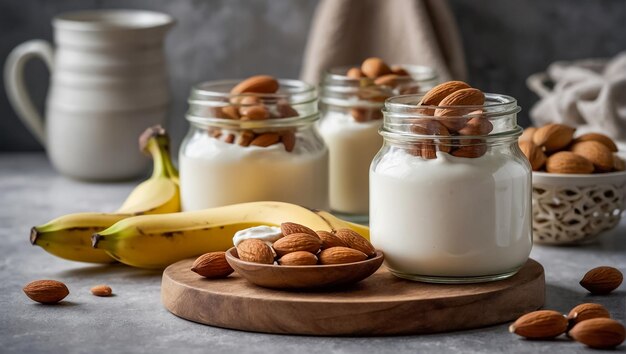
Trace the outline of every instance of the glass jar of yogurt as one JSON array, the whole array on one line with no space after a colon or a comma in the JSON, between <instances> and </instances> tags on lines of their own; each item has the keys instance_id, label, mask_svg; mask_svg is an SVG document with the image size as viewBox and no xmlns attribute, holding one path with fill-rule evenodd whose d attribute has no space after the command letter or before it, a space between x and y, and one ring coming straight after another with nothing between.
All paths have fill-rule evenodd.
<instances>
[{"instance_id":1,"label":"glass jar of yogurt","mask_svg":"<svg viewBox=\"0 0 626 354\"><path fill-rule=\"evenodd\" d=\"M276 93L266 94L249 93L241 94L230 94L231 89L239 83L235 80L203 82L193 87L186 117L190 124L190 129L181 146L179 156L182 208L186 210L195 210L245 202L269 200L289 202L311 208L328 209L328 151L317 131L316 124L319 118L317 94L313 86L297 80L278 80L280 87ZM247 119L237 116L247 109L254 110L261 104L268 119Z\"/></svg>"},{"instance_id":2,"label":"glass jar of yogurt","mask_svg":"<svg viewBox=\"0 0 626 354\"><path fill-rule=\"evenodd\" d=\"M349 67L335 68L326 73L321 86L321 105L322 118L319 125L320 132L329 149L329 176L330 206L332 211L351 221L367 222L369 207L368 171L372 160L384 142L378 132L382 124L382 108L386 98L400 94L424 92L438 83L438 77L434 70L428 67L404 65L400 66L408 75L397 78L392 87L385 84L374 84L372 80L367 78L356 79L346 76Z\"/></svg>"},{"instance_id":3,"label":"glass jar of yogurt","mask_svg":"<svg viewBox=\"0 0 626 354\"><path fill-rule=\"evenodd\" d=\"M464 106L458 115L446 115L446 126L456 126L459 130L475 122L488 126L487 134L439 135L440 119L432 115L439 107L417 106L423 96L411 95L394 97L386 101L384 111L384 123L381 133L385 143L372 163L370 170L370 222L372 243L384 252L387 266L394 275L412 280L442 283L470 283L503 279L514 275L527 261L532 246L531 221L531 167L516 143L523 130L517 125L516 117L520 109L513 97L496 94L485 94L485 104L480 106ZM446 107L450 113L456 107Z\"/></svg>"}]
</instances>

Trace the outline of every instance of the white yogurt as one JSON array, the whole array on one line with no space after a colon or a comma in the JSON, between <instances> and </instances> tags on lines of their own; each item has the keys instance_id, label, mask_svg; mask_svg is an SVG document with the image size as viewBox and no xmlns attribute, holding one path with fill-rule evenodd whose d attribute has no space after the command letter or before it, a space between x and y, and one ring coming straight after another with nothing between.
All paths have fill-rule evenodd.
<instances>
[{"instance_id":1,"label":"white yogurt","mask_svg":"<svg viewBox=\"0 0 626 354\"><path fill-rule=\"evenodd\" d=\"M303 139L298 140L293 152L287 152L282 144L277 144L267 147L243 147L236 144L232 144L210 137L206 134L200 134L187 142L179 157L181 188L181 199L183 210L196 210L238 203L267 200L288 202L312 208L328 209L328 153L326 148L321 148Z\"/></svg>"},{"instance_id":2,"label":"white yogurt","mask_svg":"<svg viewBox=\"0 0 626 354\"><path fill-rule=\"evenodd\" d=\"M363 215L367 215L369 208L369 168L372 160L381 147L383 140L378 132L383 120L377 120L365 122L356 122L348 113L330 112L326 113L319 127L320 133L324 139L329 150L329 197L331 210L343 213Z\"/></svg>"},{"instance_id":3,"label":"white yogurt","mask_svg":"<svg viewBox=\"0 0 626 354\"><path fill-rule=\"evenodd\" d=\"M258 239L263 241L270 246L279 239L283 237L280 227L277 227L262 225L260 226L253 227L242 230L236 232L233 238L233 245L236 247L243 241L247 239Z\"/></svg>"},{"instance_id":4,"label":"white yogurt","mask_svg":"<svg viewBox=\"0 0 626 354\"><path fill-rule=\"evenodd\" d=\"M520 163L507 154L489 152L479 158L459 158L438 151L436 159L428 160L413 156L399 148L384 154L370 173L370 216L371 240L375 247L383 251L388 267L394 272L403 274L446 277L469 277L501 274L513 271L525 263L530 252L532 244L530 219L531 207L530 202L531 184L530 175Z\"/></svg>"}]
</instances>

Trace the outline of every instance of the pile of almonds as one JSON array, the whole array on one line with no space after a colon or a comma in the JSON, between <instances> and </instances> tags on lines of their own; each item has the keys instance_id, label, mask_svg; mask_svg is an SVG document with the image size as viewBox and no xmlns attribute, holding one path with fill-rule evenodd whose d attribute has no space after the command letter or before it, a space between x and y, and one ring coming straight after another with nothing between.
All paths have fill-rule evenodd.
<instances>
[{"instance_id":1,"label":"pile of almonds","mask_svg":"<svg viewBox=\"0 0 626 354\"><path fill-rule=\"evenodd\" d=\"M625 162L615 154L618 150L615 142L605 135L597 133L587 133L574 138L575 128L562 124L553 123L538 128L532 127L527 128L519 139L519 146L531 164L533 171L545 171L550 173L581 174L602 173L626 170Z\"/></svg>"},{"instance_id":2,"label":"pile of almonds","mask_svg":"<svg viewBox=\"0 0 626 354\"><path fill-rule=\"evenodd\" d=\"M243 240L236 247L238 256L241 260L263 264L275 264L285 266L295 266L341 264L363 261L376 255L376 250L369 241L351 229L341 229L330 232L326 231L315 231L303 225L291 222L281 223L281 237L270 245L265 241L253 238ZM225 252L212 252L200 256L193 264L191 270L206 278L221 278L226 277L234 271L226 261Z\"/></svg>"},{"instance_id":3,"label":"pile of almonds","mask_svg":"<svg viewBox=\"0 0 626 354\"><path fill-rule=\"evenodd\" d=\"M425 118L416 119L410 128L411 132L421 135L432 135L446 137L445 141L434 139L424 139L414 145L409 151L413 155L428 159L435 159L437 151L445 152L457 157L476 158L484 155L487 150L484 139L462 139L452 140L454 136L486 136L492 131L493 125L483 114L483 109L477 109L476 106L483 106L485 102L485 95L481 90L471 87L466 83L459 81L449 81L436 86L426 93L414 111Z\"/></svg>"},{"instance_id":4,"label":"pile of almonds","mask_svg":"<svg viewBox=\"0 0 626 354\"><path fill-rule=\"evenodd\" d=\"M612 319L608 310L602 305L595 303L584 303L576 306L565 316L558 311L548 310L541 310L528 313L518 318L509 328L510 332L529 339L552 339L565 333L571 338L592 348L605 349L613 348L621 344L626 339L626 331L624 325L617 321ZM622 273L616 268L605 266L592 269L586 273L580 283L585 288L595 295L605 295L616 289L621 283L623 279Z\"/></svg>"},{"instance_id":5,"label":"pile of almonds","mask_svg":"<svg viewBox=\"0 0 626 354\"><path fill-rule=\"evenodd\" d=\"M375 57L371 57L364 60L360 67L352 67L346 73L346 77L352 79L359 80L359 88L358 96L360 99L374 103L381 103L390 97L399 94L419 93L419 85L413 80L408 72L400 66L391 66L385 63L382 59ZM379 108L373 108L357 107L350 110L355 121L362 122L381 119L383 114Z\"/></svg>"},{"instance_id":6,"label":"pile of almonds","mask_svg":"<svg viewBox=\"0 0 626 354\"><path fill-rule=\"evenodd\" d=\"M214 115L219 118L246 121L252 121L298 117L299 113L284 99L277 99L274 95L279 91L279 83L274 77L266 75L258 75L247 78L236 85L230 92L231 96L230 105L215 108ZM220 128L212 127L207 130L212 138L220 139L228 143L235 143L244 147L250 146L267 147L275 144L282 143L287 151L291 152L296 144L295 131L291 129L283 129L276 131L265 131L258 133L251 130L244 130L237 132L223 132Z\"/></svg>"}]
</instances>

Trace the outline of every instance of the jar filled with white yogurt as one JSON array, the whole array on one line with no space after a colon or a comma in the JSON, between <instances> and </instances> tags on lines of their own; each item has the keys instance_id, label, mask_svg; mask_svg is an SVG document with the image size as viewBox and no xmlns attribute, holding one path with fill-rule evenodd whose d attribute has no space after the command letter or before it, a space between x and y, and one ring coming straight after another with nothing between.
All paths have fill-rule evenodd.
<instances>
[{"instance_id":1,"label":"jar filled with white yogurt","mask_svg":"<svg viewBox=\"0 0 626 354\"><path fill-rule=\"evenodd\" d=\"M496 94L484 94L484 104L473 106L421 106L422 95L410 95L394 97L386 101L384 111L384 123L381 133L385 143L370 166L370 222L372 243L385 254L386 265L394 275L411 280L442 283L468 283L498 280L513 276L527 261L532 246L531 221L531 167L516 143L522 132L515 119L520 109L513 97Z\"/></svg>"},{"instance_id":2,"label":"jar filled with white yogurt","mask_svg":"<svg viewBox=\"0 0 626 354\"><path fill-rule=\"evenodd\" d=\"M316 124L319 118L317 94L313 86L297 80L275 80L279 88L273 93L231 93L240 82L235 80L203 82L193 87L186 117L190 124L190 129L181 146L179 156L182 208L186 210L195 210L246 202L270 200L288 202L312 208L328 209L328 151L317 131Z\"/></svg>"},{"instance_id":3,"label":"jar filled with white yogurt","mask_svg":"<svg viewBox=\"0 0 626 354\"><path fill-rule=\"evenodd\" d=\"M397 67L405 73L391 81L383 82L375 83L376 79L366 77L356 78L346 75L351 68L345 67L335 68L326 73L321 86L321 105L322 118L319 125L320 132L329 149L329 193L331 211L351 221L367 222L369 209L369 186L368 171L372 160L384 142L378 132L382 124L382 108L386 98L400 94L423 92L434 86L439 81L434 69L422 66L403 65Z\"/></svg>"}]
</instances>

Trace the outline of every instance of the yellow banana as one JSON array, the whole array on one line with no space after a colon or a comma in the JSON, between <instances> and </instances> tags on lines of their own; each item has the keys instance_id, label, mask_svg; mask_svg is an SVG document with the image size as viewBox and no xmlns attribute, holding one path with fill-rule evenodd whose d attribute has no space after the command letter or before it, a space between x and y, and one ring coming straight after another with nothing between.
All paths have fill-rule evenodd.
<instances>
[{"instance_id":1,"label":"yellow banana","mask_svg":"<svg viewBox=\"0 0 626 354\"><path fill-rule=\"evenodd\" d=\"M163 268L170 264L182 259L214 251L225 251L232 246L232 238L235 232L251 227L262 225L278 226L283 222L293 222L302 224L315 230L330 230L349 227L369 239L369 227L351 223L335 217L328 212L312 210L293 204L278 202L252 202L196 211L157 215L145 215L124 219L105 230L94 234L92 238L94 248L105 250L115 259L128 265L143 268Z\"/></svg>"},{"instance_id":2,"label":"yellow banana","mask_svg":"<svg viewBox=\"0 0 626 354\"><path fill-rule=\"evenodd\" d=\"M140 138L140 146L143 151L151 155L154 163L152 176L140 184L132 191L123 204L115 213L78 213L66 215L55 219L43 225L32 227L30 238L32 244L40 246L49 253L68 260L95 263L111 263L116 261L104 251L91 247L91 234L103 230L121 220L132 216L144 214L172 213L180 211L180 202L178 172L170 160L168 136L160 126L148 128Z\"/></svg>"}]
</instances>

